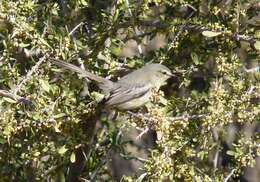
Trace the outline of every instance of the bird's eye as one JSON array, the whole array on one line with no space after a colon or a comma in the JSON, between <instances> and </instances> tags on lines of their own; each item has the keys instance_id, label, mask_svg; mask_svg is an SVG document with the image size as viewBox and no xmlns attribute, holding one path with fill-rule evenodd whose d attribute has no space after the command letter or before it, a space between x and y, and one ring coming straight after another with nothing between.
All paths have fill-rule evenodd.
<instances>
[{"instance_id":1,"label":"bird's eye","mask_svg":"<svg viewBox=\"0 0 260 182\"><path fill-rule=\"evenodd\" d=\"M163 70L164 71L160 71L165 75L168 75L169 73L167 71Z\"/></svg>"}]
</instances>

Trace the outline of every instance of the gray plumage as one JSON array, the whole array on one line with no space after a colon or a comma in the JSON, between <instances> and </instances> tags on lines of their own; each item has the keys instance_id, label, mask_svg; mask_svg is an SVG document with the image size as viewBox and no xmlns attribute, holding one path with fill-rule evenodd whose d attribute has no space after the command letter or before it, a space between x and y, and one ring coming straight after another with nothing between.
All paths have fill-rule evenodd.
<instances>
[{"instance_id":1,"label":"gray plumage","mask_svg":"<svg viewBox=\"0 0 260 182\"><path fill-rule=\"evenodd\" d=\"M79 73L83 76L87 78L96 82L99 87L105 94L106 101L105 102L106 106L109 107L116 108L120 110L129 110L141 107L149 101L152 93L152 89L158 90L167 79L172 76L171 71L166 66L159 64L149 64L126 75L116 82L113 82L107 79L94 74L80 68L74 65L60 60L52 59L52 62L60 66L75 72Z\"/></svg>"}]
</instances>

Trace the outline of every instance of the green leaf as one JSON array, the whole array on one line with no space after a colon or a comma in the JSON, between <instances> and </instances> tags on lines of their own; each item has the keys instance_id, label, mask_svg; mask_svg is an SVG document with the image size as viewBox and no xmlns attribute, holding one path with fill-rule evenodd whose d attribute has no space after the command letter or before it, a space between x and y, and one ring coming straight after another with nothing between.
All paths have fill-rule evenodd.
<instances>
[{"instance_id":1,"label":"green leaf","mask_svg":"<svg viewBox=\"0 0 260 182\"><path fill-rule=\"evenodd\" d=\"M166 101L168 100L163 97L161 95L159 98L159 102L165 106L166 106L168 102Z\"/></svg>"},{"instance_id":2,"label":"green leaf","mask_svg":"<svg viewBox=\"0 0 260 182\"><path fill-rule=\"evenodd\" d=\"M17 103L17 101L13 99L6 97L5 97L2 99L10 103Z\"/></svg>"},{"instance_id":3,"label":"green leaf","mask_svg":"<svg viewBox=\"0 0 260 182\"><path fill-rule=\"evenodd\" d=\"M63 154L68 150L65 145L63 146L58 149L58 153L62 155Z\"/></svg>"},{"instance_id":4,"label":"green leaf","mask_svg":"<svg viewBox=\"0 0 260 182\"><path fill-rule=\"evenodd\" d=\"M0 144L2 144L6 143L6 139L1 136L0 137Z\"/></svg>"},{"instance_id":5,"label":"green leaf","mask_svg":"<svg viewBox=\"0 0 260 182\"><path fill-rule=\"evenodd\" d=\"M60 118L66 116L66 114L64 113L60 113L58 114L53 116L53 118L58 119L56 118Z\"/></svg>"},{"instance_id":6,"label":"green leaf","mask_svg":"<svg viewBox=\"0 0 260 182\"><path fill-rule=\"evenodd\" d=\"M44 80L39 80L41 87L47 92L51 91L50 90L50 86L48 82Z\"/></svg>"},{"instance_id":7,"label":"green leaf","mask_svg":"<svg viewBox=\"0 0 260 182\"><path fill-rule=\"evenodd\" d=\"M219 35L223 33L219 32L207 31L203 31L202 34L203 35L206 37L214 37Z\"/></svg>"},{"instance_id":8,"label":"green leaf","mask_svg":"<svg viewBox=\"0 0 260 182\"><path fill-rule=\"evenodd\" d=\"M75 153L73 151L70 157L70 160L73 164L76 160Z\"/></svg>"},{"instance_id":9,"label":"green leaf","mask_svg":"<svg viewBox=\"0 0 260 182\"><path fill-rule=\"evenodd\" d=\"M227 154L231 156L235 156L237 154L233 151L229 150L228 149Z\"/></svg>"},{"instance_id":10,"label":"green leaf","mask_svg":"<svg viewBox=\"0 0 260 182\"><path fill-rule=\"evenodd\" d=\"M260 50L260 41L256 41L254 44L254 46L259 52Z\"/></svg>"},{"instance_id":11,"label":"green leaf","mask_svg":"<svg viewBox=\"0 0 260 182\"><path fill-rule=\"evenodd\" d=\"M40 37L39 38L39 39L41 42L42 43L48 47L52 49L52 48L45 39L44 39Z\"/></svg>"},{"instance_id":12,"label":"green leaf","mask_svg":"<svg viewBox=\"0 0 260 182\"><path fill-rule=\"evenodd\" d=\"M95 92L95 91L91 93L91 96L97 101L101 101L104 97L104 95L98 92Z\"/></svg>"},{"instance_id":13,"label":"green leaf","mask_svg":"<svg viewBox=\"0 0 260 182\"><path fill-rule=\"evenodd\" d=\"M32 44L21 43L20 42L19 47L24 48L30 46Z\"/></svg>"},{"instance_id":14,"label":"green leaf","mask_svg":"<svg viewBox=\"0 0 260 182\"><path fill-rule=\"evenodd\" d=\"M114 46L110 48L112 54L118 57L121 53L122 51L120 47L116 47Z\"/></svg>"},{"instance_id":15,"label":"green leaf","mask_svg":"<svg viewBox=\"0 0 260 182\"><path fill-rule=\"evenodd\" d=\"M144 173L142 174L138 177L137 182L142 182L147 175L147 173Z\"/></svg>"},{"instance_id":16,"label":"green leaf","mask_svg":"<svg viewBox=\"0 0 260 182\"><path fill-rule=\"evenodd\" d=\"M109 59L101 53L99 53L97 57L98 59L106 61Z\"/></svg>"},{"instance_id":17,"label":"green leaf","mask_svg":"<svg viewBox=\"0 0 260 182\"><path fill-rule=\"evenodd\" d=\"M198 55L196 53L192 52L191 55L191 57L195 65L199 65L200 63Z\"/></svg>"},{"instance_id":18,"label":"green leaf","mask_svg":"<svg viewBox=\"0 0 260 182\"><path fill-rule=\"evenodd\" d=\"M14 130L14 128L13 127L8 125L8 126L5 127L3 133L5 136L9 136Z\"/></svg>"},{"instance_id":19,"label":"green leaf","mask_svg":"<svg viewBox=\"0 0 260 182\"><path fill-rule=\"evenodd\" d=\"M88 6L88 2L86 0L82 0L80 1L83 6Z\"/></svg>"}]
</instances>

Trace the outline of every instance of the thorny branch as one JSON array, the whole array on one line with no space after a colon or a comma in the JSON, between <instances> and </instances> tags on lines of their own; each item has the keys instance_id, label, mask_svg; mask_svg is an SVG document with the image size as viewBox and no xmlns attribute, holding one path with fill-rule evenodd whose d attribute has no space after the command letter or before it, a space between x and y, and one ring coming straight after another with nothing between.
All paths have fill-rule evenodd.
<instances>
[{"instance_id":1,"label":"thorny branch","mask_svg":"<svg viewBox=\"0 0 260 182\"><path fill-rule=\"evenodd\" d=\"M46 60L46 56L43 56L43 57L39 59L39 60L32 68L23 79L12 91L12 92L15 96L21 89L24 84L29 81L32 76L33 73L37 71L42 63Z\"/></svg>"}]
</instances>

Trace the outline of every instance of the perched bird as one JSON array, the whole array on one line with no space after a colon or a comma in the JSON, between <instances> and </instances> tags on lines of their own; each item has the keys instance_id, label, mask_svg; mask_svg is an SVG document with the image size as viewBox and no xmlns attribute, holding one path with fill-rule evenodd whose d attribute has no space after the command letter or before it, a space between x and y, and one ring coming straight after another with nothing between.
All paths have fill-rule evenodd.
<instances>
[{"instance_id":1,"label":"perched bird","mask_svg":"<svg viewBox=\"0 0 260 182\"><path fill-rule=\"evenodd\" d=\"M146 104L150 99L152 95L152 90L159 90L166 80L172 76L171 70L165 66L160 64L148 64L143 67L132 72L124 76L119 80L115 82L99 76L87 71L80 68L74 65L60 60L52 59L53 63L62 67L81 74L85 77L96 82L99 87L103 92L105 96L105 105L110 108L115 108L121 110L129 110L138 108Z\"/></svg>"}]
</instances>

